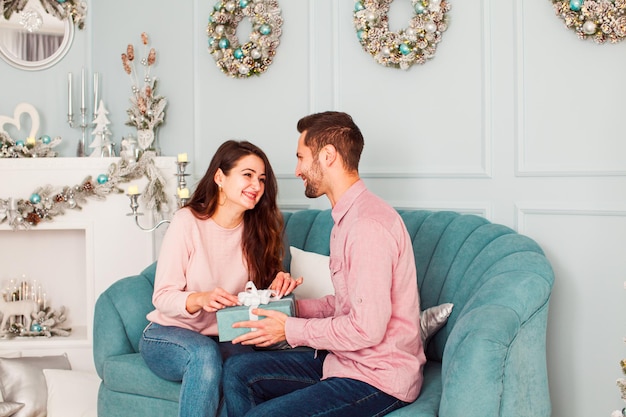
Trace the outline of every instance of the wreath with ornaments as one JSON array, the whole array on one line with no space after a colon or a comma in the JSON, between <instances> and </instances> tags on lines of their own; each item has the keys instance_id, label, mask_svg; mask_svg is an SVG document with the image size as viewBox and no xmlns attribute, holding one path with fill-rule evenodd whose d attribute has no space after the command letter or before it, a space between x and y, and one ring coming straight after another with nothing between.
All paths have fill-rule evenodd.
<instances>
[{"instance_id":1,"label":"wreath with ornaments","mask_svg":"<svg viewBox=\"0 0 626 417\"><path fill-rule=\"evenodd\" d=\"M567 27L575 31L580 39L592 38L596 43L601 44L607 42L616 43L622 40L626 37L626 0L551 0L556 14L562 19Z\"/></svg>"},{"instance_id":2,"label":"wreath with ornaments","mask_svg":"<svg viewBox=\"0 0 626 417\"><path fill-rule=\"evenodd\" d=\"M398 68L406 70L415 64L423 64L434 57L437 44L441 41L442 33L448 28L448 18L447 14L450 10L450 4L445 0L411 0L414 11L408 27L397 32L393 32L389 30L388 14L390 5L393 0L359 0L355 3L354 12L354 24L358 39L364 50L370 54L379 63L385 66Z\"/></svg>"},{"instance_id":3,"label":"wreath with ornaments","mask_svg":"<svg viewBox=\"0 0 626 417\"><path fill-rule=\"evenodd\" d=\"M264 73L272 62L279 44L283 21L280 8L277 0L228 0L226 1L218 1L209 17L207 29L208 41L208 49L222 72L235 78L246 78ZM244 17L249 18L252 24L252 29L248 42L241 44L236 33L237 27Z\"/></svg>"}]
</instances>

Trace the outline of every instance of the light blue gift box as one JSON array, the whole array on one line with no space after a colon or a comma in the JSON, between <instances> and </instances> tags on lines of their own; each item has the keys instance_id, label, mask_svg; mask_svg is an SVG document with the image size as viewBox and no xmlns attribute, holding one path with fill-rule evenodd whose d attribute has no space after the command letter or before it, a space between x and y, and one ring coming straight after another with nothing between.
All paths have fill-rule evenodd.
<instances>
[{"instance_id":1,"label":"light blue gift box","mask_svg":"<svg viewBox=\"0 0 626 417\"><path fill-rule=\"evenodd\" d=\"M227 307L217 311L217 317L219 340L220 342L229 341L252 330L249 328L233 328L232 325L237 322L246 321L250 320L250 306L236 306L234 307ZM287 296L283 296L280 300L271 301L267 304L260 304L258 308L283 312L289 316L296 316L296 309L295 296L291 294ZM258 316L259 321L266 316Z\"/></svg>"}]
</instances>

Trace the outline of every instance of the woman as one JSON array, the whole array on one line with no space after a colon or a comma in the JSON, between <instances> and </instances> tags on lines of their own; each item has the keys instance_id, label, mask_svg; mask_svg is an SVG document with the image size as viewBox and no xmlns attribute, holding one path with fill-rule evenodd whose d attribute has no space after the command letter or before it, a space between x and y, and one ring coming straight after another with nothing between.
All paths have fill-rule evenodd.
<instances>
[{"instance_id":1,"label":"woman","mask_svg":"<svg viewBox=\"0 0 626 417\"><path fill-rule=\"evenodd\" d=\"M248 142L230 140L220 146L187 205L176 212L162 243L155 279L153 302L155 310L146 315L150 323L144 331L139 350L147 364L154 373L167 380L182 381L179 411L179 417L203 417L216 415L220 399L222 364L226 357L248 351L249 347L218 342L216 314L217 310L238 304L237 294L243 290L247 281L252 280L258 288L273 288L281 295L290 293L301 281L292 279L289 274L281 272L283 250L282 237L282 216L277 205L277 181L267 158L261 149Z\"/></svg>"}]
</instances>

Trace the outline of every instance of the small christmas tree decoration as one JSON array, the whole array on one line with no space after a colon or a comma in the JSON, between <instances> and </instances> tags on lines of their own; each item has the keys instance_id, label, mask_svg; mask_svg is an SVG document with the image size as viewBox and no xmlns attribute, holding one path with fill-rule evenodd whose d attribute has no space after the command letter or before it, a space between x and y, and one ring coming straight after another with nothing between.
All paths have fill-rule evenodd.
<instances>
[{"instance_id":1,"label":"small christmas tree decoration","mask_svg":"<svg viewBox=\"0 0 626 417\"><path fill-rule=\"evenodd\" d=\"M95 126L92 132L94 138L90 146L93 150L90 156L93 157L109 157L114 156L114 144L109 139L111 133L107 126L111 123L107 116L108 112L104 106L103 101L100 101L98 109L96 112L96 117L93 122Z\"/></svg>"}]
</instances>

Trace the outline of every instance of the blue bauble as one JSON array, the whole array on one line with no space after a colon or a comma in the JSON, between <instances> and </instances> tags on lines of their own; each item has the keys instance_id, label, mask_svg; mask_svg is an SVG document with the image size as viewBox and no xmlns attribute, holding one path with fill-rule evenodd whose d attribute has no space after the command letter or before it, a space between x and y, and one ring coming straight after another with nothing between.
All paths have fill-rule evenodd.
<instances>
[{"instance_id":1,"label":"blue bauble","mask_svg":"<svg viewBox=\"0 0 626 417\"><path fill-rule=\"evenodd\" d=\"M22 140L17 140L15 143L16 146L23 146L21 147L25 146L25 142Z\"/></svg>"},{"instance_id":2,"label":"blue bauble","mask_svg":"<svg viewBox=\"0 0 626 417\"><path fill-rule=\"evenodd\" d=\"M267 24L264 24L260 26L259 31L262 35L269 35L272 31L271 27Z\"/></svg>"},{"instance_id":3,"label":"blue bauble","mask_svg":"<svg viewBox=\"0 0 626 417\"><path fill-rule=\"evenodd\" d=\"M230 43L228 39L226 38L221 38L219 41L218 46L222 49L227 49L230 45Z\"/></svg>"},{"instance_id":4,"label":"blue bauble","mask_svg":"<svg viewBox=\"0 0 626 417\"><path fill-rule=\"evenodd\" d=\"M248 6L249 3L248 0L240 0L239 3L239 5L242 9Z\"/></svg>"},{"instance_id":5,"label":"blue bauble","mask_svg":"<svg viewBox=\"0 0 626 417\"><path fill-rule=\"evenodd\" d=\"M408 55L411 51L410 47L407 44L403 43L399 45L399 51L400 51L402 55Z\"/></svg>"},{"instance_id":6,"label":"blue bauble","mask_svg":"<svg viewBox=\"0 0 626 417\"><path fill-rule=\"evenodd\" d=\"M212 47L215 41L215 38L213 37L208 37L208 44L211 48Z\"/></svg>"},{"instance_id":7,"label":"blue bauble","mask_svg":"<svg viewBox=\"0 0 626 417\"><path fill-rule=\"evenodd\" d=\"M33 193L30 197L30 199L29 199L31 203L36 204L40 202L41 201L41 197L39 194L35 193Z\"/></svg>"},{"instance_id":8,"label":"blue bauble","mask_svg":"<svg viewBox=\"0 0 626 417\"><path fill-rule=\"evenodd\" d=\"M581 10L584 0L570 0L569 5L569 6L572 11L576 11L576 12Z\"/></svg>"},{"instance_id":9,"label":"blue bauble","mask_svg":"<svg viewBox=\"0 0 626 417\"><path fill-rule=\"evenodd\" d=\"M30 330L33 332L41 332L42 330L42 329L41 325L37 322L33 322Z\"/></svg>"},{"instance_id":10,"label":"blue bauble","mask_svg":"<svg viewBox=\"0 0 626 417\"><path fill-rule=\"evenodd\" d=\"M58 3L64 3L67 1L65 0L57 0Z\"/></svg>"},{"instance_id":11,"label":"blue bauble","mask_svg":"<svg viewBox=\"0 0 626 417\"><path fill-rule=\"evenodd\" d=\"M233 53L234 58L238 59L242 59L244 55L244 54L241 48L237 48Z\"/></svg>"},{"instance_id":12,"label":"blue bauble","mask_svg":"<svg viewBox=\"0 0 626 417\"><path fill-rule=\"evenodd\" d=\"M364 34L365 33L364 30L358 30L356 34L357 34L357 37L359 41L362 41Z\"/></svg>"},{"instance_id":13,"label":"blue bauble","mask_svg":"<svg viewBox=\"0 0 626 417\"><path fill-rule=\"evenodd\" d=\"M421 3L417 3L414 7L415 11L418 15L421 14L423 14L425 12L425 8Z\"/></svg>"},{"instance_id":14,"label":"blue bauble","mask_svg":"<svg viewBox=\"0 0 626 417\"><path fill-rule=\"evenodd\" d=\"M105 174L100 174L97 178L97 182L100 184L105 184L107 181L108 183L109 177Z\"/></svg>"},{"instance_id":15,"label":"blue bauble","mask_svg":"<svg viewBox=\"0 0 626 417\"><path fill-rule=\"evenodd\" d=\"M220 1L218 1L214 6L214 10L216 11L220 11L223 7L223 3Z\"/></svg>"},{"instance_id":16,"label":"blue bauble","mask_svg":"<svg viewBox=\"0 0 626 417\"><path fill-rule=\"evenodd\" d=\"M43 135L41 139L43 144L48 144L52 141L51 140L50 136L46 135Z\"/></svg>"},{"instance_id":17,"label":"blue bauble","mask_svg":"<svg viewBox=\"0 0 626 417\"><path fill-rule=\"evenodd\" d=\"M365 8L361 1L357 1L355 4L354 9L354 11L358 12L359 11L364 10Z\"/></svg>"}]
</instances>

